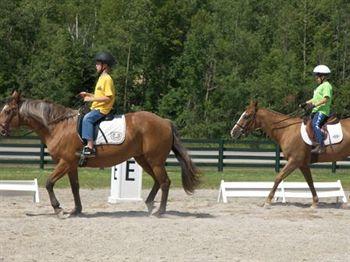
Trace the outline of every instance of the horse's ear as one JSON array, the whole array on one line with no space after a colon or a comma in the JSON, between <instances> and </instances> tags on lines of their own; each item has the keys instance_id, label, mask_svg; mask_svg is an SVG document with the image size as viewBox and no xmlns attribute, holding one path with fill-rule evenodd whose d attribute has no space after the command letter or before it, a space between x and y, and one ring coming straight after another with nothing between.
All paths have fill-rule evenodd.
<instances>
[{"instance_id":1,"label":"horse's ear","mask_svg":"<svg viewBox=\"0 0 350 262\"><path fill-rule=\"evenodd\" d=\"M12 96L13 99L17 102L19 102L21 98L21 94L20 91L14 90L11 96Z\"/></svg>"},{"instance_id":2,"label":"horse's ear","mask_svg":"<svg viewBox=\"0 0 350 262\"><path fill-rule=\"evenodd\" d=\"M258 107L258 101L254 100L251 100L250 102L250 106L254 108L255 109L259 108Z\"/></svg>"}]
</instances>

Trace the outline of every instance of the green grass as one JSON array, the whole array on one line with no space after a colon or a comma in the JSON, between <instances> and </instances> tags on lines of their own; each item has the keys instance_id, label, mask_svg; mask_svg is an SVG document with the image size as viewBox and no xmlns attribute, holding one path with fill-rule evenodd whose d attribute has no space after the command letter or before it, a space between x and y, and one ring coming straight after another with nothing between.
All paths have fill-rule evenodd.
<instances>
[{"instance_id":1,"label":"green grass","mask_svg":"<svg viewBox=\"0 0 350 262\"><path fill-rule=\"evenodd\" d=\"M217 189L222 179L226 181L273 181L276 175L276 174L272 168L234 168L223 172L218 172L212 169L202 169L201 183L200 188ZM53 170L49 169L40 170L38 167L2 167L0 170L0 180L22 180L38 178L39 186L41 187L45 187L45 183L48 176ZM79 170L79 180L81 188L106 188L110 187L110 168L98 169L83 168ZM350 170L343 169L333 173L328 169L312 169L314 181L322 182L323 181L333 181L340 179L345 190L350 190ZM169 176L172 182L171 187L182 187L181 182L181 177L179 169L173 168L169 168ZM302 174L298 171L296 171L287 178L287 181L304 181ZM144 173L143 178L143 188L149 188L153 185L153 181L151 177ZM69 183L67 175L56 183L55 187L62 188L69 187Z\"/></svg>"}]
</instances>

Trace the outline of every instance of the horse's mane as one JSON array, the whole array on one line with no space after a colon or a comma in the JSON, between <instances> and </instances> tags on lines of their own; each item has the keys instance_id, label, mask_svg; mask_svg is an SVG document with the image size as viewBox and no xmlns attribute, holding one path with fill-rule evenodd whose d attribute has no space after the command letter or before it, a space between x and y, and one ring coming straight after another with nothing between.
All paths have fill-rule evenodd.
<instances>
[{"instance_id":1,"label":"horse's mane","mask_svg":"<svg viewBox=\"0 0 350 262\"><path fill-rule=\"evenodd\" d=\"M278 115L286 117L288 117L288 115L284 114L274 110L265 108L266 110Z\"/></svg>"},{"instance_id":2,"label":"horse's mane","mask_svg":"<svg viewBox=\"0 0 350 262\"><path fill-rule=\"evenodd\" d=\"M286 121L287 120L294 120L296 119L301 120L302 117L297 115L295 115L295 113L296 111L290 114L284 114L274 110L266 108L262 108L260 109L265 109L265 110L281 117L284 117Z\"/></svg>"},{"instance_id":3,"label":"horse's mane","mask_svg":"<svg viewBox=\"0 0 350 262\"><path fill-rule=\"evenodd\" d=\"M36 100L26 99L21 102L20 112L22 117L27 117L33 118L43 124L45 128L49 129L49 125L74 116L77 115L77 111L70 108L67 108L61 105L53 103L54 102L43 100Z\"/></svg>"},{"instance_id":4,"label":"horse's mane","mask_svg":"<svg viewBox=\"0 0 350 262\"><path fill-rule=\"evenodd\" d=\"M274 129L278 129L287 127L292 125L301 123L302 119L298 116L289 115L283 114L274 110L265 108L263 108L267 111L274 114L280 116L278 117L282 117L282 119L277 121L273 123L275 125Z\"/></svg>"},{"instance_id":5,"label":"horse's mane","mask_svg":"<svg viewBox=\"0 0 350 262\"><path fill-rule=\"evenodd\" d=\"M267 110L273 113L283 116L285 116L285 114L279 112L271 109L265 108Z\"/></svg>"}]
</instances>

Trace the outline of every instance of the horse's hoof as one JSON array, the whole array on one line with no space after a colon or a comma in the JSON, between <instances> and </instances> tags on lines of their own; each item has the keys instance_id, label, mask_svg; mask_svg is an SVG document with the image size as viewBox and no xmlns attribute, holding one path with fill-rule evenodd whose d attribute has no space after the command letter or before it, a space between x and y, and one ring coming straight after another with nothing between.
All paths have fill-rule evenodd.
<instances>
[{"instance_id":1,"label":"horse's hoof","mask_svg":"<svg viewBox=\"0 0 350 262\"><path fill-rule=\"evenodd\" d=\"M79 217L80 213L74 213L68 212L70 213L65 214L61 217L59 217L65 219L68 218L74 218Z\"/></svg>"},{"instance_id":2,"label":"horse's hoof","mask_svg":"<svg viewBox=\"0 0 350 262\"><path fill-rule=\"evenodd\" d=\"M57 217L57 218L61 219L65 219L69 217L63 210L62 208L60 211L56 212L56 211L55 209L55 213Z\"/></svg>"},{"instance_id":3,"label":"horse's hoof","mask_svg":"<svg viewBox=\"0 0 350 262\"><path fill-rule=\"evenodd\" d=\"M57 214L63 213L63 209L59 207L60 208L54 208L54 214L59 215Z\"/></svg>"},{"instance_id":4,"label":"horse's hoof","mask_svg":"<svg viewBox=\"0 0 350 262\"><path fill-rule=\"evenodd\" d=\"M313 204L309 207L312 209L317 209L319 207L318 204Z\"/></svg>"},{"instance_id":5,"label":"horse's hoof","mask_svg":"<svg viewBox=\"0 0 350 262\"><path fill-rule=\"evenodd\" d=\"M349 209L349 207L347 203L344 203L340 205L340 208L343 209Z\"/></svg>"},{"instance_id":6,"label":"horse's hoof","mask_svg":"<svg viewBox=\"0 0 350 262\"><path fill-rule=\"evenodd\" d=\"M67 215L67 217L79 217L77 216L81 215L81 210L78 210L74 208L74 209L69 212L64 212L65 215Z\"/></svg>"},{"instance_id":7,"label":"horse's hoof","mask_svg":"<svg viewBox=\"0 0 350 262\"><path fill-rule=\"evenodd\" d=\"M155 207L154 202L149 202L151 203L146 203L146 204L148 211L149 215L151 215L153 210L154 210Z\"/></svg>"},{"instance_id":8,"label":"horse's hoof","mask_svg":"<svg viewBox=\"0 0 350 262\"><path fill-rule=\"evenodd\" d=\"M267 209L271 209L272 206L271 203L266 202L263 204L263 208Z\"/></svg>"},{"instance_id":9,"label":"horse's hoof","mask_svg":"<svg viewBox=\"0 0 350 262\"><path fill-rule=\"evenodd\" d=\"M159 211L158 209L158 211L152 214L154 216L158 218L164 217L162 216L166 213L163 211Z\"/></svg>"}]
</instances>

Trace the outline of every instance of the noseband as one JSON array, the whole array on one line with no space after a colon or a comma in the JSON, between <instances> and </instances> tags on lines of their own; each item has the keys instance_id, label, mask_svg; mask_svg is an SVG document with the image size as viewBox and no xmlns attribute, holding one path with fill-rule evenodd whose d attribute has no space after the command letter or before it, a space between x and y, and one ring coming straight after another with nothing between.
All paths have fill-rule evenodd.
<instances>
[{"instance_id":1,"label":"noseband","mask_svg":"<svg viewBox=\"0 0 350 262\"><path fill-rule=\"evenodd\" d=\"M256 117L256 111L252 116L247 119L246 120L246 124L244 125L242 125L237 122L235 125L239 127L240 129L241 134L246 135L248 131L249 127L250 127L255 123Z\"/></svg>"}]
</instances>

